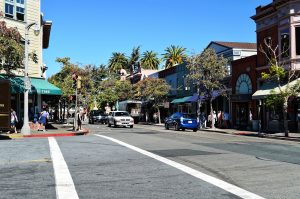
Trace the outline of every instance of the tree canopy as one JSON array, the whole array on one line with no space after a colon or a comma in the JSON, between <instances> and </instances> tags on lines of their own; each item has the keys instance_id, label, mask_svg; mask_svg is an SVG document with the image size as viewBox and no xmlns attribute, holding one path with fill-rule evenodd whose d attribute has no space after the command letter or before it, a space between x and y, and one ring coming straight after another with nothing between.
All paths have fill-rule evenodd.
<instances>
[{"instance_id":1,"label":"tree canopy","mask_svg":"<svg viewBox=\"0 0 300 199\"><path fill-rule=\"evenodd\" d=\"M166 48L162 58L165 62L165 68L169 68L182 63L186 60L187 56L185 50L186 52L186 48L178 46L172 45L171 46Z\"/></svg>"},{"instance_id":2,"label":"tree canopy","mask_svg":"<svg viewBox=\"0 0 300 199\"><path fill-rule=\"evenodd\" d=\"M226 88L223 82L224 78L228 75L227 60L222 56L218 56L213 49L207 48L209 49L204 50L201 54L197 54L192 56L188 58L187 63L188 61L187 68L189 69L189 73L188 78L193 84L197 85L199 95L205 96L209 99L210 103L211 114L211 118L213 118L213 113L212 104L214 89L225 94ZM212 120L212 128L214 125L214 120ZM200 110L198 110L198 114L200 114Z\"/></svg>"},{"instance_id":3,"label":"tree canopy","mask_svg":"<svg viewBox=\"0 0 300 199\"><path fill-rule=\"evenodd\" d=\"M23 63L24 59L24 47L21 39L22 37L17 29L18 28L11 28L7 27L5 22L4 21L0 21L0 70L4 70L8 75L12 75L14 70L23 69L24 67Z\"/></svg>"}]
</instances>

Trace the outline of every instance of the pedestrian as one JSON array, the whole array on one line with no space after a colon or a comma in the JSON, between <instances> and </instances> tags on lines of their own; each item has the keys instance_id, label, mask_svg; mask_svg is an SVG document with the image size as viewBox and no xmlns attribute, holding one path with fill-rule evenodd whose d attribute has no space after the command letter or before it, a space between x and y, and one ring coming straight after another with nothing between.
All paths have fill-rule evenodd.
<instances>
[{"instance_id":1,"label":"pedestrian","mask_svg":"<svg viewBox=\"0 0 300 199\"><path fill-rule=\"evenodd\" d=\"M224 128L229 128L229 113L228 112L224 112L224 118L223 116L224 122Z\"/></svg>"},{"instance_id":2,"label":"pedestrian","mask_svg":"<svg viewBox=\"0 0 300 199\"><path fill-rule=\"evenodd\" d=\"M216 127L217 122L217 118L216 111L213 111L213 117L214 123L214 127ZM212 127L213 129L213 126Z\"/></svg>"},{"instance_id":3,"label":"pedestrian","mask_svg":"<svg viewBox=\"0 0 300 199\"><path fill-rule=\"evenodd\" d=\"M81 115L79 110L77 110L77 115L76 113L78 128L77 126L77 130L81 130L82 121L81 120Z\"/></svg>"},{"instance_id":4,"label":"pedestrian","mask_svg":"<svg viewBox=\"0 0 300 199\"><path fill-rule=\"evenodd\" d=\"M42 131L45 132L46 130L47 119L49 118L49 114L46 108L47 107L44 107L42 112L40 114L39 120L39 124L38 131Z\"/></svg>"},{"instance_id":5,"label":"pedestrian","mask_svg":"<svg viewBox=\"0 0 300 199\"><path fill-rule=\"evenodd\" d=\"M200 128L205 128L206 126L206 119L204 118L206 118L204 113L200 113Z\"/></svg>"},{"instance_id":6,"label":"pedestrian","mask_svg":"<svg viewBox=\"0 0 300 199\"><path fill-rule=\"evenodd\" d=\"M15 134L16 132L17 134L16 125L18 123L18 119L16 113L12 108L11 110L11 130L13 130ZM9 132L10 134L10 131Z\"/></svg>"}]
</instances>

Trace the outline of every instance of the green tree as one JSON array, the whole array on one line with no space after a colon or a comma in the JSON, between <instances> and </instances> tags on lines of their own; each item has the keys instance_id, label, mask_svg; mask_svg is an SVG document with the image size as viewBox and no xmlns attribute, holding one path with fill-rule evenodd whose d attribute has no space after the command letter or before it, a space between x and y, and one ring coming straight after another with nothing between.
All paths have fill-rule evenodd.
<instances>
[{"instance_id":1,"label":"green tree","mask_svg":"<svg viewBox=\"0 0 300 199\"><path fill-rule=\"evenodd\" d=\"M181 47L172 45L171 46L166 48L162 58L165 62L165 68L169 68L182 63L186 60L187 56L185 52L186 50L186 48Z\"/></svg>"},{"instance_id":2,"label":"green tree","mask_svg":"<svg viewBox=\"0 0 300 199\"><path fill-rule=\"evenodd\" d=\"M110 71L110 72L117 73L123 68L127 68L128 64L128 61L124 53L115 52L111 55L113 56L109 59L108 67Z\"/></svg>"},{"instance_id":3,"label":"green tree","mask_svg":"<svg viewBox=\"0 0 300 199\"><path fill-rule=\"evenodd\" d=\"M293 68L292 68L291 64L287 64L280 59L288 55L289 48L284 48L283 52L278 53L278 46L273 47L271 40L264 40L265 49L260 45L260 51L264 53L266 58L269 63L269 72L262 72L262 79L273 82L278 86L272 90L269 96L267 96L266 103L269 107L274 106L274 107L278 106L282 107L284 132L286 137L289 136L287 116L288 112L288 100L290 96L298 96L300 93L300 81L296 79L299 77L299 73Z\"/></svg>"},{"instance_id":4,"label":"green tree","mask_svg":"<svg viewBox=\"0 0 300 199\"><path fill-rule=\"evenodd\" d=\"M133 93L134 93L131 82L129 81L122 81L112 78L104 80L100 84L100 88L97 99L97 103L102 107L104 107L107 103L111 105L116 103L116 101L119 101L128 99L132 99L134 95Z\"/></svg>"},{"instance_id":5,"label":"green tree","mask_svg":"<svg viewBox=\"0 0 300 199\"><path fill-rule=\"evenodd\" d=\"M69 98L70 96L74 96L75 94L75 90L72 85L73 84L72 75L74 73L80 74L80 70L79 66L70 62L70 58L69 57L65 57L63 58L57 58L56 61L62 65L61 71L55 74L48 78L48 81L53 84L55 85L62 90L62 94L61 99L64 103L64 106L66 102L68 106L70 105Z\"/></svg>"},{"instance_id":6,"label":"green tree","mask_svg":"<svg viewBox=\"0 0 300 199\"><path fill-rule=\"evenodd\" d=\"M159 58L157 57L157 53L156 53L152 51L147 51L142 54L141 63L142 68L145 69L157 70L159 66L160 62Z\"/></svg>"},{"instance_id":7,"label":"green tree","mask_svg":"<svg viewBox=\"0 0 300 199\"><path fill-rule=\"evenodd\" d=\"M158 115L159 123L161 123L160 113L160 109L159 106L165 101L168 94L170 90L170 88L169 83L168 85L164 79L162 79L147 78L143 80L138 82L135 86L137 99L149 101L152 101L153 103L154 108L158 109L157 110Z\"/></svg>"},{"instance_id":8,"label":"green tree","mask_svg":"<svg viewBox=\"0 0 300 199\"><path fill-rule=\"evenodd\" d=\"M131 55L128 59L128 64L127 68L124 69L129 69L138 62L140 61L140 46L137 47L134 47L132 51Z\"/></svg>"},{"instance_id":9,"label":"green tree","mask_svg":"<svg viewBox=\"0 0 300 199\"><path fill-rule=\"evenodd\" d=\"M21 36L17 29L18 28L9 28L7 27L5 22L4 21L0 21L0 70L4 70L8 75L12 75L14 70L16 70L24 68L23 64L24 58L24 48L22 44L21 43Z\"/></svg>"},{"instance_id":10,"label":"green tree","mask_svg":"<svg viewBox=\"0 0 300 199\"><path fill-rule=\"evenodd\" d=\"M223 56L218 56L214 50L209 48L209 49L204 50L201 54L197 54L192 56L188 58L187 63L188 61L187 67L189 71L188 79L197 86L199 96L203 95L207 97L209 101L210 107L210 113L212 120L212 128L214 128L213 111L212 104L214 91L218 90L222 92L222 94L226 94L226 90L225 85L222 84L222 80L226 77L228 73L227 66L227 59L223 58ZM198 117L200 117L200 102L198 102ZM203 90L200 90L200 86L204 88Z\"/></svg>"}]
</instances>

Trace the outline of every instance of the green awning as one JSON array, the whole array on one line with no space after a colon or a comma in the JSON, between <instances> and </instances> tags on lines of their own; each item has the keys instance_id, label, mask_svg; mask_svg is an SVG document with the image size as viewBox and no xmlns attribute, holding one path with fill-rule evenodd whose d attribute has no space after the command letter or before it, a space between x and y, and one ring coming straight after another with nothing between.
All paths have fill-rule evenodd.
<instances>
[{"instance_id":1,"label":"green awning","mask_svg":"<svg viewBox=\"0 0 300 199\"><path fill-rule=\"evenodd\" d=\"M31 86L31 90L28 92L31 94L35 94L35 93L43 95L62 95L62 93L61 89L60 89L47 81L47 80L39 78L30 78ZM0 75L0 79L3 79L10 80L11 86L11 92L14 94L19 93L23 93L24 91L24 77L15 76L13 77L9 77L2 75Z\"/></svg>"},{"instance_id":2,"label":"green awning","mask_svg":"<svg viewBox=\"0 0 300 199\"><path fill-rule=\"evenodd\" d=\"M43 95L62 95L62 93L61 89L60 89L47 81L48 80L36 78L30 78L32 87L31 90L32 93L37 93Z\"/></svg>"},{"instance_id":3,"label":"green awning","mask_svg":"<svg viewBox=\"0 0 300 199\"><path fill-rule=\"evenodd\" d=\"M186 97L175 99L170 103L180 103L191 102L189 100L191 96L188 96Z\"/></svg>"}]
</instances>

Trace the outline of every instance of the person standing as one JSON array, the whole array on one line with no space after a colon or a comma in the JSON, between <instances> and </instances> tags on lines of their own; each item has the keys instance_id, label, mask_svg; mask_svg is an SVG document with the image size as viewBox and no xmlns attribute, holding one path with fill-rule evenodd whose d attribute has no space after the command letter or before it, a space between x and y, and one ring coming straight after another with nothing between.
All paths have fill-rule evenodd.
<instances>
[{"instance_id":1,"label":"person standing","mask_svg":"<svg viewBox=\"0 0 300 199\"><path fill-rule=\"evenodd\" d=\"M40 131L40 130L44 132L46 131L46 127L47 119L49 118L49 114L46 108L43 108L43 110L40 114L39 120L39 124L38 131Z\"/></svg>"},{"instance_id":2,"label":"person standing","mask_svg":"<svg viewBox=\"0 0 300 199\"><path fill-rule=\"evenodd\" d=\"M11 111L11 129L15 132L13 133L17 133L16 126L17 122L18 124L18 119L16 113L12 108Z\"/></svg>"},{"instance_id":3,"label":"person standing","mask_svg":"<svg viewBox=\"0 0 300 199\"><path fill-rule=\"evenodd\" d=\"M81 115L79 110L77 110L77 115L76 113L78 128L77 126L77 130L81 130L82 121L81 120Z\"/></svg>"}]
</instances>

